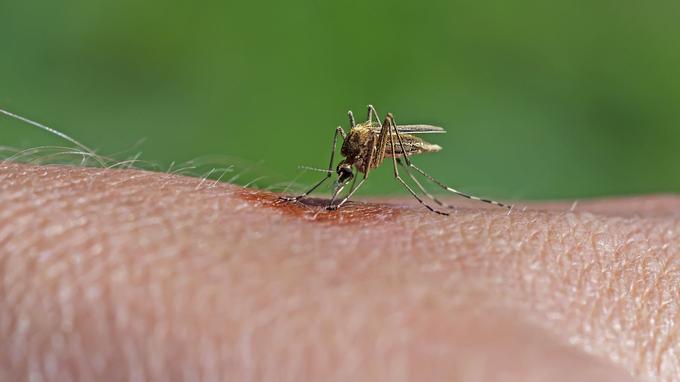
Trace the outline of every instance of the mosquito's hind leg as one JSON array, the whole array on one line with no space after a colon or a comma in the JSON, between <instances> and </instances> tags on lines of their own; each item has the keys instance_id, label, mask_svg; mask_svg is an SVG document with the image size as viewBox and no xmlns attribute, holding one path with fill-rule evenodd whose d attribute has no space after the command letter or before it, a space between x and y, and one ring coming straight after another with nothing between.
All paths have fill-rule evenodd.
<instances>
[{"instance_id":1,"label":"mosquito's hind leg","mask_svg":"<svg viewBox=\"0 0 680 382\"><path fill-rule=\"evenodd\" d=\"M329 179L334 172L333 169L333 164L336 148L338 135L341 135L344 141L346 138L346 134L342 128L343 127L338 126L335 131L333 139L332 148L329 164L326 176L318 182L306 192L302 194L295 197L282 197L280 198L289 201L297 201L305 197L311 193L327 180Z\"/></svg>"},{"instance_id":2,"label":"mosquito's hind leg","mask_svg":"<svg viewBox=\"0 0 680 382\"><path fill-rule=\"evenodd\" d=\"M508 205L488 199L481 198L467 194L449 187L435 178L425 172L413 164L406 153L401 136L396 128L396 124L391 114L388 114L388 117L391 121L392 127L400 145L406 165L414 169L429 180L444 189L448 191L469 199L479 201L508 209L512 209L512 205Z\"/></svg>"},{"instance_id":3,"label":"mosquito's hind leg","mask_svg":"<svg viewBox=\"0 0 680 382\"><path fill-rule=\"evenodd\" d=\"M386 123L389 123L389 128L388 133L391 145L392 152L391 154L393 163L394 175L395 179L400 182L419 203L429 210L438 214L446 216L450 214L438 210L423 201L409 185L400 177L397 164L397 160L395 150L395 146L394 135L399 136L394 123L391 113L388 113ZM399 138L400 143L405 157L406 159L406 152L403 147L403 144ZM416 180L416 184L427 194L423 187ZM391 134L393 130L395 134ZM407 170L407 173L411 174Z\"/></svg>"},{"instance_id":4,"label":"mosquito's hind leg","mask_svg":"<svg viewBox=\"0 0 680 382\"><path fill-rule=\"evenodd\" d=\"M448 208L454 208L446 203L444 203L427 191L424 187L410 171L409 167L399 158L395 159L399 165L401 165L404 170L417 186L423 194L440 206Z\"/></svg>"},{"instance_id":5,"label":"mosquito's hind leg","mask_svg":"<svg viewBox=\"0 0 680 382\"><path fill-rule=\"evenodd\" d=\"M397 169L397 165L395 160L394 165L394 173L395 179L401 183L409 192L416 200L426 208L431 211L438 214L447 216L450 214L445 212L437 210L428 204L424 202L406 182L401 178Z\"/></svg>"},{"instance_id":6,"label":"mosquito's hind leg","mask_svg":"<svg viewBox=\"0 0 680 382\"><path fill-rule=\"evenodd\" d=\"M460 196L464 197L468 199L479 201L497 206L503 208L512 209L512 205L504 204L493 200L481 198L476 196L470 195L454 189L448 186L443 183L422 170L416 166L412 163L409 163L409 167L414 169L435 184L448 191Z\"/></svg>"}]
</instances>

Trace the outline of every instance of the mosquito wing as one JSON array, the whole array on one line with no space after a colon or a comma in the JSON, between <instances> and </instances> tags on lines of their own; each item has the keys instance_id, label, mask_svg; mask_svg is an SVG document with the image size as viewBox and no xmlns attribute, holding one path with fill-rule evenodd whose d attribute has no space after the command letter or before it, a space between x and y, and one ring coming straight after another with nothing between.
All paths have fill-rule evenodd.
<instances>
[{"instance_id":1,"label":"mosquito wing","mask_svg":"<svg viewBox=\"0 0 680 382\"><path fill-rule=\"evenodd\" d=\"M441 127L429 125L419 124L415 124L413 125L397 125L396 128L399 133L412 134L435 133L445 133L446 131Z\"/></svg>"},{"instance_id":2,"label":"mosquito wing","mask_svg":"<svg viewBox=\"0 0 680 382\"><path fill-rule=\"evenodd\" d=\"M414 134L437 133L445 133L446 131L441 127L429 125L419 124L415 124L411 125L400 125L396 126L397 131L401 134ZM373 123L370 127L374 132L379 133L381 129L381 126Z\"/></svg>"}]
</instances>

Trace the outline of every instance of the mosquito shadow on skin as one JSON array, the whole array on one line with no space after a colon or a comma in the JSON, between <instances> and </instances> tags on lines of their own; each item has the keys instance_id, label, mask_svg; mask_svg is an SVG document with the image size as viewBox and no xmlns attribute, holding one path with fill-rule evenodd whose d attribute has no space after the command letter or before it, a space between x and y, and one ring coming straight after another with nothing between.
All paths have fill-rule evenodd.
<instances>
[{"instance_id":1,"label":"mosquito shadow on skin","mask_svg":"<svg viewBox=\"0 0 680 382\"><path fill-rule=\"evenodd\" d=\"M403 214L404 209L397 206L385 204L356 202L349 202L336 210L326 210L330 199L314 198L304 198L298 201L290 201L282 199L280 194L259 190L243 188L237 195L243 199L256 204L256 207L262 207L277 210L285 215L312 222L339 224L359 224L364 223L368 224L377 222L390 221L395 219Z\"/></svg>"}]
</instances>

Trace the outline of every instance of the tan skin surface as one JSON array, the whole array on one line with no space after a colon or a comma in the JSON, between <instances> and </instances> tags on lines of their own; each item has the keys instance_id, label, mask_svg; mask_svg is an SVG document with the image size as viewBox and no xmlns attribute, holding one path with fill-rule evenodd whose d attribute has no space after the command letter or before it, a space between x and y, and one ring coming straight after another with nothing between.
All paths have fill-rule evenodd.
<instances>
[{"instance_id":1,"label":"tan skin surface","mask_svg":"<svg viewBox=\"0 0 680 382\"><path fill-rule=\"evenodd\" d=\"M634 375L640 380L673 381L680 372L680 296L680 199L671 197L580 203L572 214L570 204L502 210L464 202L449 217L436 215L409 201L390 204L349 203L338 211L324 211L323 204L312 199L307 205L280 202L276 195L179 176L130 170L109 170L0 164L0 380L191 380L362 381L375 380L518 381L627 381Z\"/></svg>"}]
</instances>

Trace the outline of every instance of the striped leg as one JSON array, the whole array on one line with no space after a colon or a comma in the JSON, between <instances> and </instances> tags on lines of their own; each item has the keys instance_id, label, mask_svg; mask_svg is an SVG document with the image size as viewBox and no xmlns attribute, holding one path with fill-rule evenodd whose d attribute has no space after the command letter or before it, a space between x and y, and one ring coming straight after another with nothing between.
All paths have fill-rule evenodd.
<instances>
[{"instance_id":1,"label":"striped leg","mask_svg":"<svg viewBox=\"0 0 680 382\"><path fill-rule=\"evenodd\" d=\"M447 204L442 202L434 196L427 191L424 187L411 172L409 169L400 158L397 158L397 162L403 169L417 186L423 194L440 206L448 208L454 208Z\"/></svg>"},{"instance_id":2,"label":"striped leg","mask_svg":"<svg viewBox=\"0 0 680 382\"><path fill-rule=\"evenodd\" d=\"M512 209L512 205L508 205L488 199L485 199L470 195L454 189L446 185L422 170L413 164L410 160L404 148L402 139L396 128L396 124L393 118L390 113L391 122L394 127L394 131L402 150L404 160L407 166L414 169L429 180L439 186L448 191L469 199L479 201L508 209Z\"/></svg>"},{"instance_id":3,"label":"striped leg","mask_svg":"<svg viewBox=\"0 0 680 382\"><path fill-rule=\"evenodd\" d=\"M385 123L389 124L389 130L388 132L391 145L390 146L392 150L391 154L393 163L394 172L394 176L396 180L400 182L409 192L416 200L426 208L431 211L438 214L448 216L449 214L445 212L440 211L432 207L428 204L423 201L414 191L400 176L398 171L396 154L395 153L395 148L394 135L399 136L394 123L391 113L388 113ZM402 151L405 155L405 151L403 147L403 144L400 140L400 144L402 148ZM417 184L422 188L422 186L416 181Z\"/></svg>"},{"instance_id":4,"label":"striped leg","mask_svg":"<svg viewBox=\"0 0 680 382\"><path fill-rule=\"evenodd\" d=\"M454 189L446 185L425 172L411 163L408 165L424 176L429 180L444 189L448 191L469 199L479 201L508 209L512 209L512 205L504 204L493 200L480 198L476 196L469 195Z\"/></svg>"}]
</instances>

